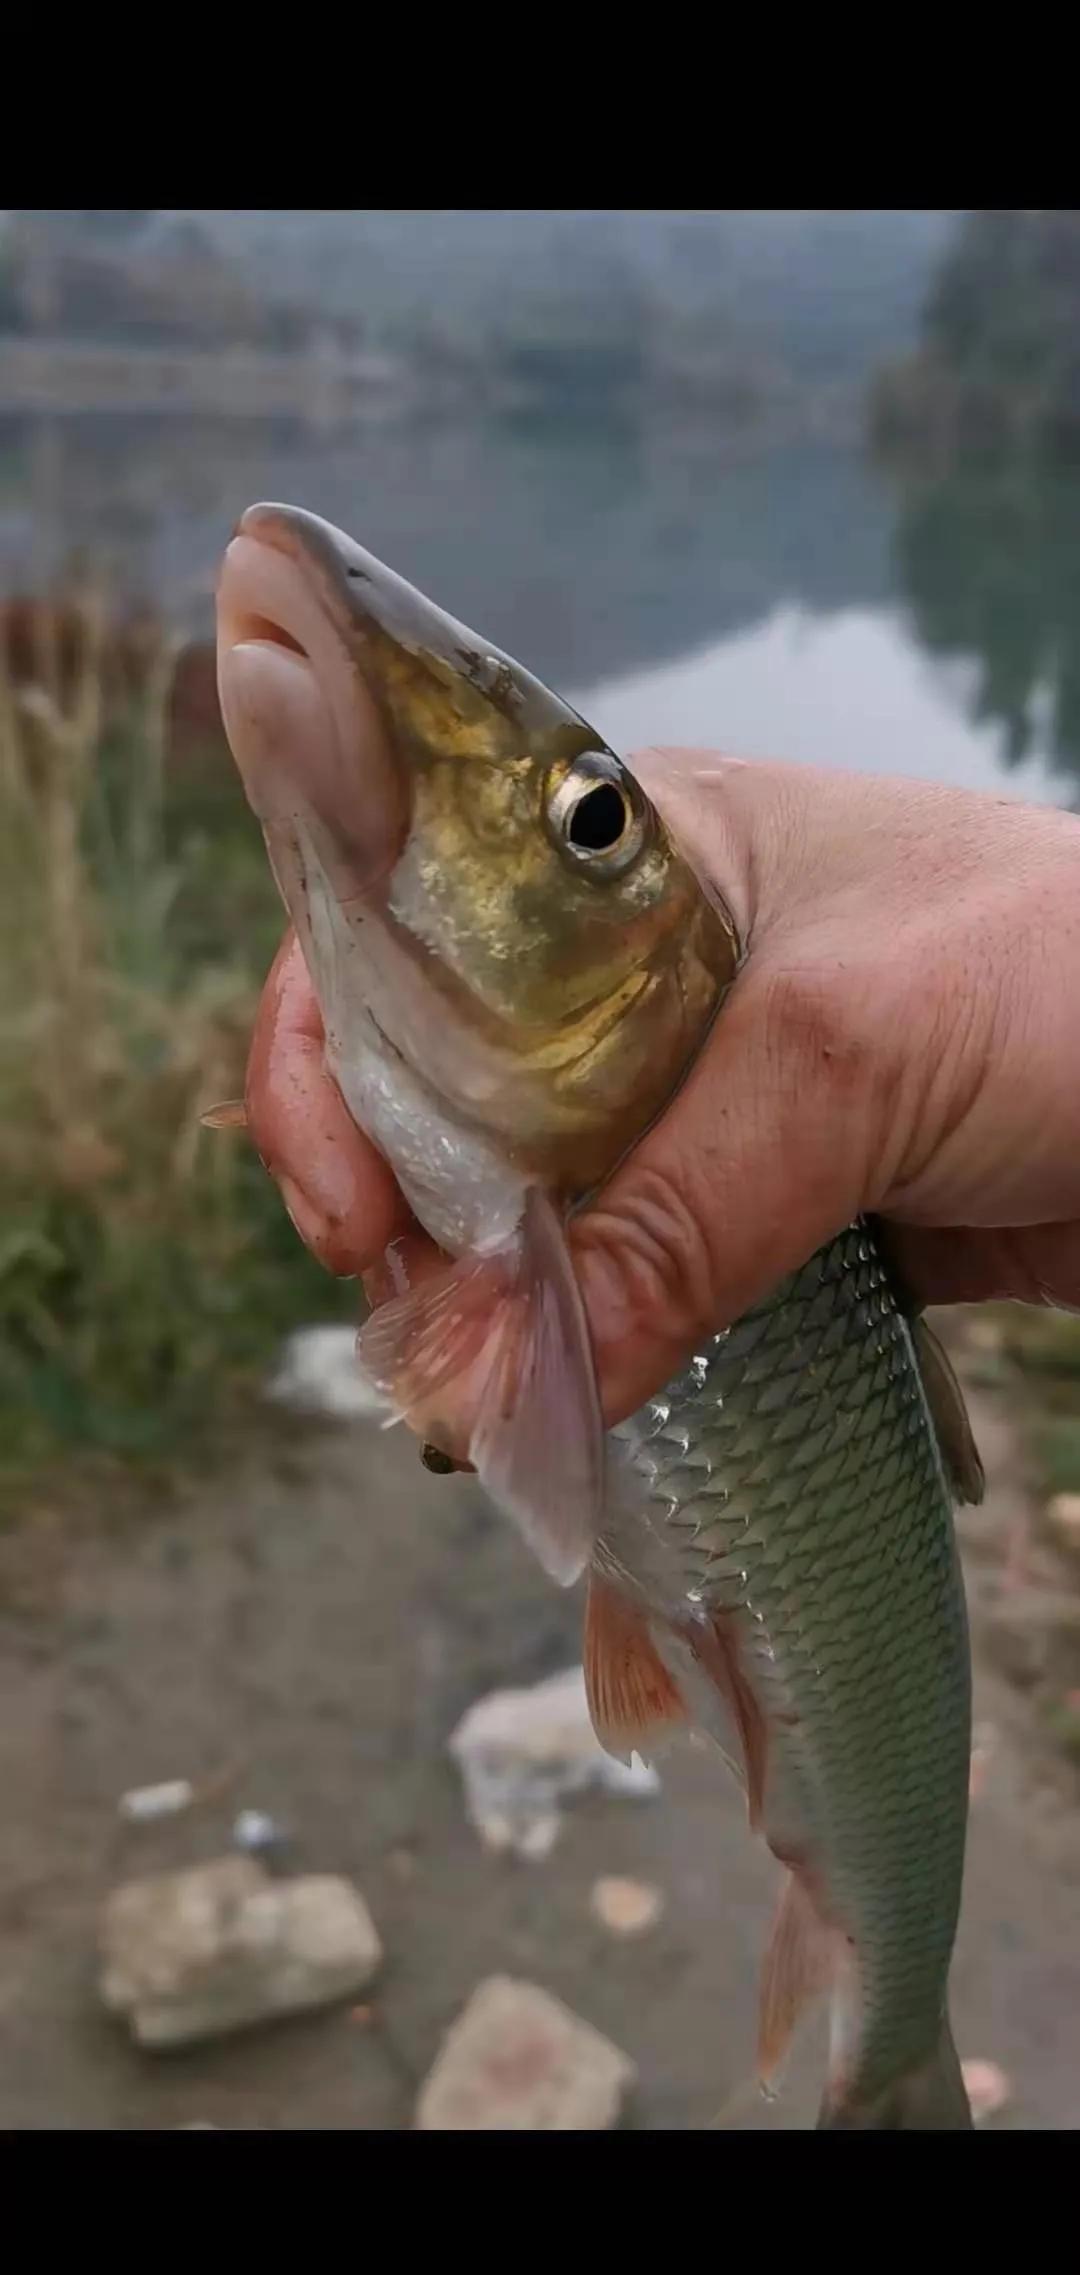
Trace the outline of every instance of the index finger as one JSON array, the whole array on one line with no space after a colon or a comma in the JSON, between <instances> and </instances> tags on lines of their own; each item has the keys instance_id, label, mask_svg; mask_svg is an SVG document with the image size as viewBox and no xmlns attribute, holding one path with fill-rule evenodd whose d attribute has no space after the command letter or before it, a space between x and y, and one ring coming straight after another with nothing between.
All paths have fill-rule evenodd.
<instances>
[{"instance_id":1,"label":"index finger","mask_svg":"<svg viewBox=\"0 0 1080 2275\"><path fill-rule=\"evenodd\" d=\"M329 1270L343 1276L364 1272L412 1220L388 1165L356 1127L324 1062L324 1034L319 1007L294 930L288 929L262 993L248 1060L245 1097L249 1130L267 1170L277 1183L299 1234Z\"/></svg>"}]
</instances>

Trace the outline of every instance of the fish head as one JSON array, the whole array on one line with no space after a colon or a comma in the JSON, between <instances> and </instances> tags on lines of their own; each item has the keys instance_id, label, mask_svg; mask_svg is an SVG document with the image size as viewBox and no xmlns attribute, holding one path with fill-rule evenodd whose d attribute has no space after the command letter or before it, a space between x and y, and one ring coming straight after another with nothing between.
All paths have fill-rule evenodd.
<instances>
[{"instance_id":1,"label":"fish head","mask_svg":"<svg viewBox=\"0 0 1080 2275\"><path fill-rule=\"evenodd\" d=\"M527 1176L569 1199L593 1189L663 1107L691 1061L737 966L735 929L719 898L697 876L633 774L578 714L513 660L467 630L326 521L291 506L255 505L244 515L226 552L218 587L218 676L225 727L320 1000L335 1072L370 1045L371 1034L448 1121L479 1130Z\"/></svg>"}]
</instances>

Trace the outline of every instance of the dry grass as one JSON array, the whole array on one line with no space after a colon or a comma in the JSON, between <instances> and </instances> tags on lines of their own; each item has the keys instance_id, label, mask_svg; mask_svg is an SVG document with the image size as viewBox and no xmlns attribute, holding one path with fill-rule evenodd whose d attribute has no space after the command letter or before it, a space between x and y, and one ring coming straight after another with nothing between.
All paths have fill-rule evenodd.
<instances>
[{"instance_id":1,"label":"dry grass","mask_svg":"<svg viewBox=\"0 0 1080 2275\"><path fill-rule=\"evenodd\" d=\"M62 668L55 606L36 610L32 672L0 653L0 1441L0 1485L17 1492L40 1466L81 1454L153 1458L195 1444L263 1365L282 1326L326 1308L330 1285L303 1256L258 1162L243 1139L202 1131L199 1108L238 1089L258 990L279 921L258 834L243 806L227 756L193 787L165 747L176 646L163 628L149 634L118 698L108 667L110 619L101 591L85 587L65 609L67 641Z\"/></svg>"}]
</instances>

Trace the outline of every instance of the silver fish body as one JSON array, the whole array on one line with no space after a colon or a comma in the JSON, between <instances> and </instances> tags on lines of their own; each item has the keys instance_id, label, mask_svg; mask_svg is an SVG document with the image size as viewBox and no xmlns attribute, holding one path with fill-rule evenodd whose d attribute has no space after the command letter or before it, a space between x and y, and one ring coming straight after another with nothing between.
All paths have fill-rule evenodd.
<instances>
[{"instance_id":1,"label":"silver fish body","mask_svg":"<svg viewBox=\"0 0 1080 2275\"><path fill-rule=\"evenodd\" d=\"M953 1524L953 1499L911 1334L868 1226L855 1224L731 1328L702 1347L684 1374L617 1432L621 1471L592 1572L642 1611L659 1657L680 1689L688 1714L740 1762L757 1747L755 1808L769 1844L794 1873L790 1889L819 1937L820 1980L808 1952L796 1954L796 1983L777 1986L776 1969L790 1968L791 1918L774 1939L771 2023L766 1979L762 2037L780 2051L802 1997L828 1980L834 1992L834 2046L824 2123L869 2123L962 2126L970 2122L947 2023L947 1982L963 1880L970 1754L970 1667L965 1602ZM925 2115L889 2116L890 2094L925 2074ZM703 1640L719 1636L736 1684L725 1709Z\"/></svg>"}]
</instances>

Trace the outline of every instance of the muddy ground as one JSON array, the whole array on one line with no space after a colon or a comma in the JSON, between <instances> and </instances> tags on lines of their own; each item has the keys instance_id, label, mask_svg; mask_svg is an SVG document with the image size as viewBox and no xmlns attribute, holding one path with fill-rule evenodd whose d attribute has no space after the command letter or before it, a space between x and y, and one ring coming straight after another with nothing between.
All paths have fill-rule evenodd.
<instances>
[{"instance_id":1,"label":"muddy ground","mask_svg":"<svg viewBox=\"0 0 1080 2275\"><path fill-rule=\"evenodd\" d=\"M661 1798L571 1803L562 1840L549 1861L529 1864L489 1857L468 1825L445 1740L467 1704L491 1687L533 1681L576 1658L581 1598L553 1592L467 1481L427 1478L410 1443L360 1425L275 1426L211 1488L138 1521L38 1519L0 1544L0 2126L27 2129L153 2129L201 2121L232 2129L404 2128L443 2032L480 1977L498 1970L551 1987L634 2056L641 2079L627 2122L640 2129L803 2128L812 2123L822 2062L821 2032L810 2030L779 2103L765 2106L750 2087L758 1958L774 1898L774 1867L748 1838L738 1795L707 1759L688 1751L665 1769ZM1080 1816L1075 1779L1043 1744L1024 1696L999 1671L987 1645L1008 1547L1025 1521L1025 1483L1010 1426L984 1395L975 1416L993 1482L989 1506L965 1524L977 1670L976 1717L995 1733L974 1813L952 2003L960 2052L1003 2064L1013 2085L1004 2127L1073 2129L1080 2125ZM141 2055L97 2006L94 1924L101 1897L125 1874L225 1852L239 1806L269 1810L291 1833L290 1866L355 1875L385 1940L386 1963L366 2017L338 2011L188 2053ZM618 1942L590 1916L589 1891L599 1873L632 1873L663 1888L665 1913L644 1938ZM203 1811L151 1831L121 1827L116 1802L125 1788L176 1776L223 1781Z\"/></svg>"}]
</instances>

